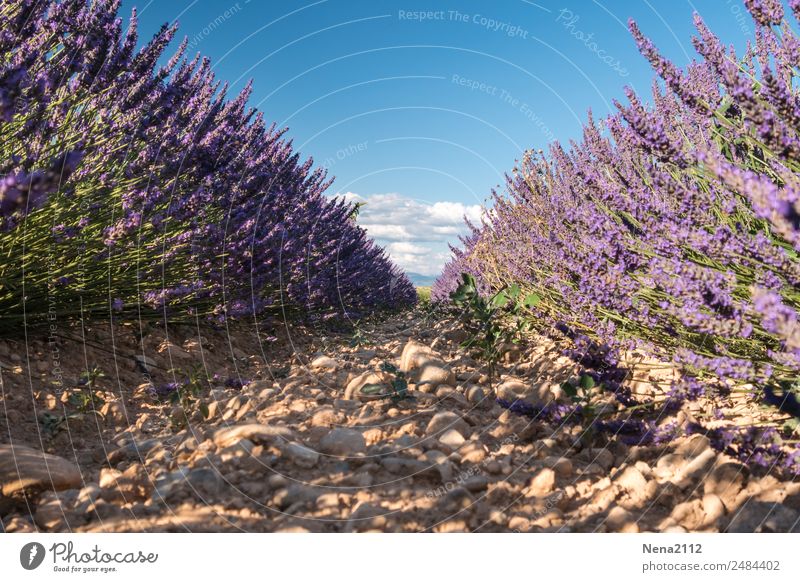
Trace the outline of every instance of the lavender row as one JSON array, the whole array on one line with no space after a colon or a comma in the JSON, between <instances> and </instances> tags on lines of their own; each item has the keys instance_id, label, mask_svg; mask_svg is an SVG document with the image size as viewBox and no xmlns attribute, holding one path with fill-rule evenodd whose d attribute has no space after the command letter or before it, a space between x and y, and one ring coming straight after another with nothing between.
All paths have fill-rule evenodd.
<instances>
[{"instance_id":1,"label":"lavender row","mask_svg":"<svg viewBox=\"0 0 800 582\"><path fill-rule=\"evenodd\" d=\"M0 250L5 258L0 270L0 320L6 328L54 309L66 315L129 312L175 317L200 316L218 319L297 311L319 318L355 317L375 309L403 306L416 300L412 284L354 222L352 206L325 196L329 183L323 171L300 159L281 130L267 124L262 113L247 107L250 86L229 99L227 86L215 78L209 59L186 55L186 41L163 67L157 63L177 32L175 27L165 26L139 50L135 10L124 34L118 0L14 0L0 2Z\"/></svg>"},{"instance_id":2,"label":"lavender row","mask_svg":"<svg viewBox=\"0 0 800 582\"><path fill-rule=\"evenodd\" d=\"M462 272L472 273L487 289L496 290L513 283L543 298L530 315L554 329L558 326L602 349L612 368L623 355L636 351L678 365L684 375L664 392L663 410L675 411L678 403L701 397L748 393L754 401L777 405L781 414L798 416L797 394L800 390L800 257L800 97L797 92L800 43L777 0L746 1L756 25L756 41L742 56L725 47L696 14L697 37L692 40L701 58L683 69L666 60L631 20L630 28L639 48L658 74L647 101L628 88L626 103L616 103L618 113L597 121L590 112L580 141L553 145L547 154L527 152L507 178L506 193L494 197L493 208L456 253L432 291L434 300L446 300ZM796 455L785 456L787 468L797 470ZM795 20L800 16L800 1L791 0Z\"/></svg>"}]
</instances>

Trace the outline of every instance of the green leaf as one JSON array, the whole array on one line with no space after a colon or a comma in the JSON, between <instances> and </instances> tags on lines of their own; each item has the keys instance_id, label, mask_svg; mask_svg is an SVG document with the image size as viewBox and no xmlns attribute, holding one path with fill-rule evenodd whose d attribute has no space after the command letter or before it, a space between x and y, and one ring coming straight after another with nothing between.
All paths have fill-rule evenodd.
<instances>
[{"instance_id":1,"label":"green leaf","mask_svg":"<svg viewBox=\"0 0 800 582\"><path fill-rule=\"evenodd\" d=\"M577 388L568 382L561 383L561 388L568 397L573 398L577 397Z\"/></svg>"},{"instance_id":2,"label":"green leaf","mask_svg":"<svg viewBox=\"0 0 800 582\"><path fill-rule=\"evenodd\" d=\"M520 286L515 283L510 286L507 291L507 294L511 300L516 300L519 295L521 291Z\"/></svg>"},{"instance_id":3,"label":"green leaf","mask_svg":"<svg viewBox=\"0 0 800 582\"><path fill-rule=\"evenodd\" d=\"M595 385L595 380L590 376L586 374L583 374L580 379L580 387L585 390L591 390Z\"/></svg>"},{"instance_id":4,"label":"green leaf","mask_svg":"<svg viewBox=\"0 0 800 582\"><path fill-rule=\"evenodd\" d=\"M361 393L369 395L374 394L381 394L384 390L384 386L380 384L367 384L361 388Z\"/></svg>"},{"instance_id":5,"label":"green leaf","mask_svg":"<svg viewBox=\"0 0 800 582\"><path fill-rule=\"evenodd\" d=\"M399 371L398 370L396 366L389 362L385 362L381 364L381 369L386 372L395 374Z\"/></svg>"},{"instance_id":6,"label":"green leaf","mask_svg":"<svg viewBox=\"0 0 800 582\"><path fill-rule=\"evenodd\" d=\"M524 306L530 308L535 306L542 300L537 294L533 293L526 296L523 302Z\"/></svg>"},{"instance_id":7,"label":"green leaf","mask_svg":"<svg viewBox=\"0 0 800 582\"><path fill-rule=\"evenodd\" d=\"M209 409L206 403L200 403L199 408L200 411L203 416L206 420L209 416Z\"/></svg>"},{"instance_id":8,"label":"green leaf","mask_svg":"<svg viewBox=\"0 0 800 582\"><path fill-rule=\"evenodd\" d=\"M501 308L505 306L508 302L509 298L505 291L499 291L491 300L490 305L494 308Z\"/></svg>"}]
</instances>

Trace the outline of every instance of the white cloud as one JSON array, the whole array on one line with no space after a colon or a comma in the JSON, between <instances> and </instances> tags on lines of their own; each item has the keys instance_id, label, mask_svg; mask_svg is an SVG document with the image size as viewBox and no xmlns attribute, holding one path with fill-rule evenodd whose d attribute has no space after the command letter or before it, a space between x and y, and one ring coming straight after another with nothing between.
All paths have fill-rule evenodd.
<instances>
[{"instance_id":1,"label":"white cloud","mask_svg":"<svg viewBox=\"0 0 800 582\"><path fill-rule=\"evenodd\" d=\"M480 205L466 205L460 202L443 201L432 203L411 199L397 194L382 194L364 195L349 192L336 195L352 202L367 203L359 209L358 223L385 248L390 257L405 270L428 275L437 275L450 257L449 244L458 245L458 236L468 233L464 220L465 215L472 223L478 223L482 212Z\"/></svg>"},{"instance_id":2,"label":"white cloud","mask_svg":"<svg viewBox=\"0 0 800 582\"><path fill-rule=\"evenodd\" d=\"M401 253L413 255L424 255L430 252L429 248L423 245L419 245L408 242L394 242L386 245L387 250L392 253Z\"/></svg>"}]
</instances>

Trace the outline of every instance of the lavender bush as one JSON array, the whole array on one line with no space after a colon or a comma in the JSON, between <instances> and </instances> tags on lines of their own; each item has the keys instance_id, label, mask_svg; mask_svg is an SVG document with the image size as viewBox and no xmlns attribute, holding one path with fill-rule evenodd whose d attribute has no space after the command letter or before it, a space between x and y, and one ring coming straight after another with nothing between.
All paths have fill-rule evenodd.
<instances>
[{"instance_id":1,"label":"lavender bush","mask_svg":"<svg viewBox=\"0 0 800 582\"><path fill-rule=\"evenodd\" d=\"M746 1L757 27L756 43L740 57L722 45L697 15L694 44L702 59L681 70L661 55L632 21L629 26L640 50L658 72L649 104L627 89L627 103L616 103L619 113L597 122L590 113L580 141L553 145L548 154L527 152L507 180L507 195L495 195L493 206L433 287L433 297L443 301L454 288L455 273L470 272L490 291L514 282L543 299L534 310L536 319L586 343L601 347L607 370L615 370L620 357L635 350L680 366L684 373L648 409L663 418L686 400L743 393L793 416L800 412L795 394L800 393L800 310L800 97L797 92L800 40L791 29L777 0ZM777 463L796 473L798 453L775 444L776 430L715 428L713 443L764 466ZM800 18L800 0L791 0L795 19ZM756 436L771 445L755 447Z\"/></svg>"},{"instance_id":2,"label":"lavender bush","mask_svg":"<svg viewBox=\"0 0 800 582\"><path fill-rule=\"evenodd\" d=\"M411 283L351 219L352 207L323 195L329 183L323 171L301 160L282 131L266 123L261 113L247 107L250 87L229 100L227 87L215 78L207 58L185 56L186 42L162 68L156 64L177 31L166 25L139 51L135 11L124 35L116 0L16 0L0 3L0 241L0 323L7 329L56 311L64 316L130 313L139 316L226 318L301 311L316 318L355 317L370 310L412 304L416 296Z\"/></svg>"}]
</instances>

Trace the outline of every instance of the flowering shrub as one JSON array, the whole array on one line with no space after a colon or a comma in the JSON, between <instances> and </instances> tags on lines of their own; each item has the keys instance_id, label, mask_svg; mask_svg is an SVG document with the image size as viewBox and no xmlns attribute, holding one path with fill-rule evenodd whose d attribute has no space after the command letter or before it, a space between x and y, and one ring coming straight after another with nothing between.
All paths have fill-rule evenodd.
<instances>
[{"instance_id":1,"label":"flowering shrub","mask_svg":"<svg viewBox=\"0 0 800 582\"><path fill-rule=\"evenodd\" d=\"M156 64L177 31L165 25L146 46L137 51L137 24L135 11L125 35L117 15L120 0L19 0L0 4L0 232L0 315L5 328L48 313L79 314L130 312L138 315L226 317L302 311L315 317L357 316L370 310L413 303L416 294L410 282L351 219L352 206L323 195L329 184L323 171L302 160L276 127L267 125L261 113L247 107L250 87L228 100L227 87L214 78L208 59L184 57L186 42L163 67Z\"/></svg>"},{"instance_id":2,"label":"flowering shrub","mask_svg":"<svg viewBox=\"0 0 800 582\"><path fill-rule=\"evenodd\" d=\"M622 354L635 350L678 364L685 373L660 399L661 412L674 411L682 401L744 392L796 416L800 410L795 394L800 392L800 293L800 97L797 92L800 39L790 30L778 0L751 0L746 3L757 24L756 43L741 58L722 44L696 15L697 36L693 43L703 59L682 70L664 58L631 20L630 28L641 52L660 76L653 84L651 105L628 89L626 103L616 103L618 113L598 122L590 114L580 141L553 145L547 155L528 152L507 179L507 195L494 195L494 204L434 285L433 296L441 300L454 290L455 273L470 272L490 291L516 282L526 294L534 292L542 299L535 309L539 320L563 330L576 342L600 348L611 371ZM777 462L796 472L798 457L777 446L756 447L757 437L772 443L778 433L751 428L747 434L720 426L711 442L765 466ZM800 0L791 0L794 17L800 19Z\"/></svg>"}]
</instances>

